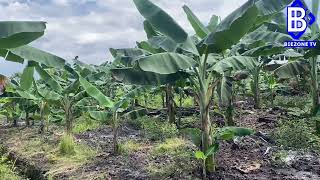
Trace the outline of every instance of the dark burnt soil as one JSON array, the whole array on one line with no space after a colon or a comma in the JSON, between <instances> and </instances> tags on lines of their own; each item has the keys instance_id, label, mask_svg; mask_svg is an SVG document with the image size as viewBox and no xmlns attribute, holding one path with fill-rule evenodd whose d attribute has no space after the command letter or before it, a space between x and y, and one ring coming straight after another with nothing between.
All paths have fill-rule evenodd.
<instances>
[{"instance_id":1,"label":"dark burnt soil","mask_svg":"<svg viewBox=\"0 0 320 180\"><path fill-rule=\"evenodd\" d=\"M245 106L240 104L237 109L238 117L235 118L239 126L250 127L256 131L255 135L249 137L245 137L237 140L233 143L223 143L220 151L217 157L219 167L217 172L216 179L252 180L254 179L261 180L267 179L284 180L320 180L320 157L314 153L303 154L303 153L289 152L290 159L288 159L287 165L279 166L276 165L273 160L273 155L279 151L279 147L276 147L270 135L280 118L290 119L284 109L279 108L256 110L249 106Z\"/></svg>"},{"instance_id":2,"label":"dark burnt soil","mask_svg":"<svg viewBox=\"0 0 320 180\"><path fill-rule=\"evenodd\" d=\"M249 127L256 131L255 135L238 139L234 142L225 142L221 144L221 149L217 157L217 162L218 166L217 171L210 179L251 180L277 179L282 180L320 180L320 157L313 153L303 154L305 153L290 152L287 164L279 166L275 164L273 160L274 154L279 151L279 147L275 146L270 134L276 125L280 118L289 118L285 110L279 108L254 110L252 106L239 102L237 106L235 119L238 126ZM99 149L98 155L86 164L74 169L55 175L52 179L154 179L201 179L201 170L198 166L198 162L194 158L191 162L183 164L189 166L189 170L182 170L178 168L165 176L155 176L150 174L148 167L151 164L158 164L169 167L170 164L176 163L177 159L174 159L168 155L164 155L159 157L150 157L152 149L157 142L151 142L142 137L140 132L125 125L120 131L119 136L121 141L133 140L142 144L142 147L138 150L125 155L114 155L112 152L112 132L110 128L106 127L76 135L77 141ZM5 137L15 135L13 134L6 134L6 131L0 131L1 135L0 139L2 144L6 144ZM34 159L32 164L39 164L45 167L46 165L40 163L40 159Z\"/></svg>"}]
</instances>

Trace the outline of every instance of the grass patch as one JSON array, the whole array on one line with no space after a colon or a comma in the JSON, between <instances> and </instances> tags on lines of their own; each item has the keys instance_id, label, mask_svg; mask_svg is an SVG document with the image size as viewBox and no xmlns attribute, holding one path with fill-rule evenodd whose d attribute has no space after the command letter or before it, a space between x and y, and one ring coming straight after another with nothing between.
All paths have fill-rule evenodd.
<instances>
[{"instance_id":1,"label":"grass patch","mask_svg":"<svg viewBox=\"0 0 320 180\"><path fill-rule=\"evenodd\" d=\"M165 142L158 144L154 149L154 153L159 154L175 154L179 153L183 150L187 148L187 142L184 140L180 138L169 138L171 139L166 139Z\"/></svg>"},{"instance_id":2,"label":"grass patch","mask_svg":"<svg viewBox=\"0 0 320 180\"><path fill-rule=\"evenodd\" d=\"M19 180L22 178L20 177L19 177L15 171L14 164L12 162L8 161L8 159L4 156L0 156L0 180Z\"/></svg>"},{"instance_id":3,"label":"grass patch","mask_svg":"<svg viewBox=\"0 0 320 180\"><path fill-rule=\"evenodd\" d=\"M157 179L159 177L165 179L169 177L175 179L174 177L178 178L181 177L185 177L185 179L195 179L192 176L192 172L196 169L199 164L197 160L194 158L193 153L194 150L191 142L180 138L170 138L161 143L157 144L152 150L149 158L153 159L149 165L148 165L147 169L153 179Z\"/></svg>"},{"instance_id":4,"label":"grass patch","mask_svg":"<svg viewBox=\"0 0 320 180\"><path fill-rule=\"evenodd\" d=\"M300 120L285 121L279 124L279 125L275 130L273 134L275 140L277 145L284 148L284 149L293 150L312 150L319 151L320 147L320 138L314 134L315 129L308 124L304 119Z\"/></svg>"},{"instance_id":5,"label":"grass patch","mask_svg":"<svg viewBox=\"0 0 320 180\"><path fill-rule=\"evenodd\" d=\"M63 155L71 155L75 154L75 143L73 137L69 135L63 135L59 144L59 152Z\"/></svg>"},{"instance_id":6,"label":"grass patch","mask_svg":"<svg viewBox=\"0 0 320 180\"><path fill-rule=\"evenodd\" d=\"M160 119L145 117L141 119L140 120L143 131L144 136L149 139L153 141L162 140L169 138L172 138L177 136L178 132L178 130L175 124L173 124L166 122L162 122Z\"/></svg>"},{"instance_id":7,"label":"grass patch","mask_svg":"<svg viewBox=\"0 0 320 180\"><path fill-rule=\"evenodd\" d=\"M121 154L125 154L125 155L144 149L146 145L142 143L139 143L133 140L129 140L124 142L120 144L119 145L119 151Z\"/></svg>"},{"instance_id":8,"label":"grass patch","mask_svg":"<svg viewBox=\"0 0 320 180\"><path fill-rule=\"evenodd\" d=\"M99 122L92 119L89 116L85 115L83 116L82 116L74 121L76 122L73 129L73 133L80 133L85 132L91 130L97 129L101 124Z\"/></svg>"},{"instance_id":9,"label":"grass patch","mask_svg":"<svg viewBox=\"0 0 320 180\"><path fill-rule=\"evenodd\" d=\"M88 162L91 159L96 156L98 150L91 148L84 144L77 142L73 142L73 153L63 153L63 151L67 152L70 144L70 139L65 137L61 137L63 143L60 143L60 139L57 134L61 132L54 132L55 135L44 135L44 137L39 136L35 130L31 129L26 129L22 131L13 131L9 134L11 138L7 141L7 145L11 148L8 149L15 152L22 157L28 159L32 162L41 166L45 166L49 168L48 176L54 177L54 175L67 171L73 170Z\"/></svg>"}]
</instances>

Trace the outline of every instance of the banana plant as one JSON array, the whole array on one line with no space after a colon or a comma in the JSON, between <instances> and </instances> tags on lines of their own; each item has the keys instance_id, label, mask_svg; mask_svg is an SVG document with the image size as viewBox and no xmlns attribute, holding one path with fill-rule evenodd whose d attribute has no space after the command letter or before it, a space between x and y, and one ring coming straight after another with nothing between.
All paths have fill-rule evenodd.
<instances>
[{"instance_id":1,"label":"banana plant","mask_svg":"<svg viewBox=\"0 0 320 180\"><path fill-rule=\"evenodd\" d=\"M94 119L106 120L106 118L108 118L107 114L107 110L110 110L112 114L111 123L112 121L113 135L113 151L115 154L119 152L118 145L118 131L121 124L121 120L119 119L119 115L124 114L124 112L128 107L129 102L138 94L140 88L134 88L134 89L130 91L119 99L113 99L113 100L105 95L99 90L97 86L88 81L87 79L80 76L79 80L82 86L89 96L90 96L96 100L97 100L100 106L98 111L91 111L90 113L91 117L96 118ZM126 113L127 115L137 111L131 111Z\"/></svg>"},{"instance_id":2,"label":"banana plant","mask_svg":"<svg viewBox=\"0 0 320 180\"><path fill-rule=\"evenodd\" d=\"M206 177L206 161L211 155L215 156L219 151L220 149L220 145L221 141L228 141L233 140L238 137L242 137L251 135L252 133L253 135L253 130L247 128L231 127L226 127L222 128L216 128L212 134L213 143L210 147L206 152L200 151L196 151L195 153L195 157L198 159L202 160L203 168L203 175L205 179ZM200 139L200 137L197 138Z\"/></svg>"},{"instance_id":3,"label":"banana plant","mask_svg":"<svg viewBox=\"0 0 320 180\"><path fill-rule=\"evenodd\" d=\"M202 24L200 20L186 11L191 22L198 36L205 38L199 39L189 36L178 23L163 10L148 0L133 0L138 10L147 21L149 25L148 29L154 29L147 32L153 33L153 36L157 36L161 33L156 42L160 42L157 48L152 47L149 43L144 43L144 49L148 51L152 55L146 55L134 59L134 66L130 68L120 69L112 69L113 75L116 79L126 83L130 83L134 84L138 82L137 79L141 79L141 75L144 75L144 80L151 80L160 84L166 84L167 81L178 80L170 77L176 77L179 73L181 78L185 79L188 78L197 91L197 95L200 102L200 116L202 127L202 151L206 152L213 143L210 135L212 131L209 113L209 108L212 101L212 93L224 75L214 70L219 67L215 63L219 61L231 61L234 63L239 63L238 68L243 71L247 67L240 62L256 61L254 58L246 56L227 56L227 50L237 43L243 36L257 28L256 24L262 24L287 6L292 1L268 1L264 0L252 1L248 1L220 22L212 31ZM213 172L215 168L214 158L211 154L206 160L206 168L208 172ZM221 91L223 96L227 99L228 92ZM158 52L157 49L166 50ZM220 62L220 70L222 67Z\"/></svg>"}]
</instances>

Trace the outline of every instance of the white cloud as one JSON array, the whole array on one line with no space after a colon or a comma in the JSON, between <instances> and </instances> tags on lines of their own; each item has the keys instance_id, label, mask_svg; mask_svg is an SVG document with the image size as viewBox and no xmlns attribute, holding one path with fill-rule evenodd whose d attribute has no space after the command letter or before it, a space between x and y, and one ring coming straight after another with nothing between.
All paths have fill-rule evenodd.
<instances>
[{"instance_id":1,"label":"white cloud","mask_svg":"<svg viewBox=\"0 0 320 180\"><path fill-rule=\"evenodd\" d=\"M33 43L32 45L67 59L72 59L77 54L84 62L98 64L110 59L110 55L107 50L111 47L120 48L134 46L136 41L146 38L142 28L143 18L135 7L132 0L0 0L0 20L42 20L47 22L47 29L45 35L40 39ZM193 32L182 9L183 4L187 4L204 23L208 22L213 14L218 15L224 18L231 12L247 0L230 0L226 1L216 0L152 0L157 4L164 9L184 28L189 32ZM0 74L3 70L3 62L0 66Z\"/></svg>"}]
</instances>

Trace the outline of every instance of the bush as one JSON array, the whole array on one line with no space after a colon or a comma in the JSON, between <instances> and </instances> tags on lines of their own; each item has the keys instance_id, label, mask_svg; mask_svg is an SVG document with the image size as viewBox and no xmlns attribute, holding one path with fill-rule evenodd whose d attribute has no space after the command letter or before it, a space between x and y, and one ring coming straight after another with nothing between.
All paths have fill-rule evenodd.
<instances>
[{"instance_id":1,"label":"bush","mask_svg":"<svg viewBox=\"0 0 320 180\"><path fill-rule=\"evenodd\" d=\"M145 117L145 118L138 120L142 123L141 124L144 134L144 136L149 139L154 141L159 140L163 140L167 138L172 138L178 135L178 130L175 124L171 124L167 122L162 122L158 119Z\"/></svg>"},{"instance_id":2,"label":"bush","mask_svg":"<svg viewBox=\"0 0 320 180\"><path fill-rule=\"evenodd\" d=\"M273 135L277 144L277 145L281 146L286 149L291 149L296 150L294 149L303 150L314 150L318 149L319 145L319 137L313 134L314 130L314 128L309 126L309 124L304 121L306 120L295 120L291 121L286 121L280 124L280 126L276 128L274 133Z\"/></svg>"},{"instance_id":3,"label":"bush","mask_svg":"<svg viewBox=\"0 0 320 180\"><path fill-rule=\"evenodd\" d=\"M59 146L59 150L62 155L74 155L75 153L75 143L73 137L69 135L63 135L63 137L61 139Z\"/></svg>"}]
</instances>

